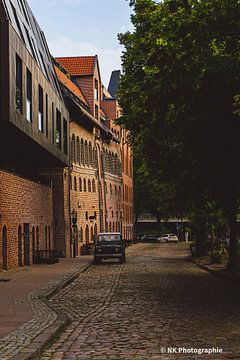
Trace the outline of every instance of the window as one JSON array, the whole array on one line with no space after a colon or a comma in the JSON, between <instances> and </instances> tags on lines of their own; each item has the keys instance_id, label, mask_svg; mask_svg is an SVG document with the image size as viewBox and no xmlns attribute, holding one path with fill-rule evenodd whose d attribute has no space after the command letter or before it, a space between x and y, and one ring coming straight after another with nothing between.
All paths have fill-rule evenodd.
<instances>
[{"instance_id":1,"label":"window","mask_svg":"<svg viewBox=\"0 0 240 360\"><path fill-rule=\"evenodd\" d=\"M91 182L92 181L88 180L88 192L91 192Z\"/></svg>"},{"instance_id":2,"label":"window","mask_svg":"<svg viewBox=\"0 0 240 360\"><path fill-rule=\"evenodd\" d=\"M97 102L98 98L98 80L95 79L95 85L94 94L94 98Z\"/></svg>"},{"instance_id":3,"label":"window","mask_svg":"<svg viewBox=\"0 0 240 360\"><path fill-rule=\"evenodd\" d=\"M67 121L64 117L63 122L63 149L65 154L67 155L68 153L68 130Z\"/></svg>"},{"instance_id":4,"label":"window","mask_svg":"<svg viewBox=\"0 0 240 360\"><path fill-rule=\"evenodd\" d=\"M61 114L59 110L57 108L56 110L56 129L55 138L56 144L59 149L61 149L61 142L62 138L61 140L62 135L61 126Z\"/></svg>"},{"instance_id":5,"label":"window","mask_svg":"<svg viewBox=\"0 0 240 360\"><path fill-rule=\"evenodd\" d=\"M54 138L55 130L55 116L54 107L54 103L52 103L52 142L54 145L55 141L55 136Z\"/></svg>"},{"instance_id":6,"label":"window","mask_svg":"<svg viewBox=\"0 0 240 360\"><path fill-rule=\"evenodd\" d=\"M82 192L82 180L83 179L79 178L79 191Z\"/></svg>"},{"instance_id":7,"label":"window","mask_svg":"<svg viewBox=\"0 0 240 360\"><path fill-rule=\"evenodd\" d=\"M88 212L85 213L86 219L87 221L88 219Z\"/></svg>"},{"instance_id":8,"label":"window","mask_svg":"<svg viewBox=\"0 0 240 360\"><path fill-rule=\"evenodd\" d=\"M86 179L84 177L84 192L88 191L87 190L86 185Z\"/></svg>"},{"instance_id":9,"label":"window","mask_svg":"<svg viewBox=\"0 0 240 360\"><path fill-rule=\"evenodd\" d=\"M77 137L76 146L76 159L78 164L80 164L80 144L79 137Z\"/></svg>"},{"instance_id":10,"label":"window","mask_svg":"<svg viewBox=\"0 0 240 360\"><path fill-rule=\"evenodd\" d=\"M99 117L99 112L98 107L99 106L95 105L95 118L98 119Z\"/></svg>"},{"instance_id":11,"label":"window","mask_svg":"<svg viewBox=\"0 0 240 360\"><path fill-rule=\"evenodd\" d=\"M22 77L22 60L18 57L20 56L16 55L16 110L20 112L22 114Z\"/></svg>"},{"instance_id":12,"label":"window","mask_svg":"<svg viewBox=\"0 0 240 360\"><path fill-rule=\"evenodd\" d=\"M38 127L39 131L44 132L43 121L44 121L43 114L43 90L41 86L39 84L38 93L38 102L39 106L38 113Z\"/></svg>"},{"instance_id":13,"label":"window","mask_svg":"<svg viewBox=\"0 0 240 360\"><path fill-rule=\"evenodd\" d=\"M46 137L48 137L48 96L46 93L46 104L45 102L46 110Z\"/></svg>"},{"instance_id":14,"label":"window","mask_svg":"<svg viewBox=\"0 0 240 360\"><path fill-rule=\"evenodd\" d=\"M27 70L26 73L26 115L27 121L31 123L32 121L32 75L28 68Z\"/></svg>"},{"instance_id":15,"label":"window","mask_svg":"<svg viewBox=\"0 0 240 360\"><path fill-rule=\"evenodd\" d=\"M71 147L71 160L74 164L76 161L76 147L75 136L76 135L72 134Z\"/></svg>"},{"instance_id":16,"label":"window","mask_svg":"<svg viewBox=\"0 0 240 360\"><path fill-rule=\"evenodd\" d=\"M95 194L96 190L96 186L94 178L92 181L92 192L94 192Z\"/></svg>"},{"instance_id":17,"label":"window","mask_svg":"<svg viewBox=\"0 0 240 360\"><path fill-rule=\"evenodd\" d=\"M12 4L11 2L12 11L14 15L15 20L17 27L18 32L23 42L25 43L24 37L22 31L19 20L18 21L18 16L15 8Z\"/></svg>"},{"instance_id":18,"label":"window","mask_svg":"<svg viewBox=\"0 0 240 360\"><path fill-rule=\"evenodd\" d=\"M75 176L74 179L74 191L77 191L77 180Z\"/></svg>"}]
</instances>

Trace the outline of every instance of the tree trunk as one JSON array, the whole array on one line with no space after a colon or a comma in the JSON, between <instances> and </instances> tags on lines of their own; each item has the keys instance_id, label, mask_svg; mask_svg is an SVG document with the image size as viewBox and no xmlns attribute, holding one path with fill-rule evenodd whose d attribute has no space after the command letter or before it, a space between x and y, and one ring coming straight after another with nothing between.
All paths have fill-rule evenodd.
<instances>
[{"instance_id":1,"label":"tree trunk","mask_svg":"<svg viewBox=\"0 0 240 360\"><path fill-rule=\"evenodd\" d=\"M237 271L238 266L237 245L237 203L236 198L233 193L230 200L229 215L228 213L229 222L230 234L229 255L228 265L227 266L228 270L233 271Z\"/></svg>"}]
</instances>

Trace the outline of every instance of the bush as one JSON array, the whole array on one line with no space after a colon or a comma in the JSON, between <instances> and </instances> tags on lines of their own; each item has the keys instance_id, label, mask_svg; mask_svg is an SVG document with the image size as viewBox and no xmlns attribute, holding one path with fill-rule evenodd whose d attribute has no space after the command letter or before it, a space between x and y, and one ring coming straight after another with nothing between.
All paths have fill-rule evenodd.
<instances>
[{"instance_id":1,"label":"bush","mask_svg":"<svg viewBox=\"0 0 240 360\"><path fill-rule=\"evenodd\" d=\"M213 251L211 255L212 264L217 264L215 263L219 264L223 262L223 252L221 251Z\"/></svg>"}]
</instances>

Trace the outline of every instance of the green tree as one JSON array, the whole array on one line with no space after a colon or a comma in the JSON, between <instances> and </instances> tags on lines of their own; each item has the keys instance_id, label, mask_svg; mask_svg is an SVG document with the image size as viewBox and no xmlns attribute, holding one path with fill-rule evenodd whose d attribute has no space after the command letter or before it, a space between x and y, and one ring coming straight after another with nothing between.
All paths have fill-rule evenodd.
<instances>
[{"instance_id":1,"label":"green tree","mask_svg":"<svg viewBox=\"0 0 240 360\"><path fill-rule=\"evenodd\" d=\"M134 11L132 18L134 29L132 33L128 32L119 36L120 41L125 47L123 58L123 74L119 94L124 114L120 121L130 130L133 148L140 148L147 168L152 177L158 179L158 183L173 189L176 203L180 198L184 199L184 207L190 212L195 209L198 213L198 248L199 254L204 254L207 224L206 217L200 215L206 213L206 203L213 200L229 220L230 234L229 268L234 270L237 266L236 235L237 230L236 221L239 199L240 172L238 167L240 123L239 117L233 110L235 96L240 93L240 3L236 0L205 0L165 0L161 2L155 2L151 0L131 0Z\"/></svg>"}]
</instances>

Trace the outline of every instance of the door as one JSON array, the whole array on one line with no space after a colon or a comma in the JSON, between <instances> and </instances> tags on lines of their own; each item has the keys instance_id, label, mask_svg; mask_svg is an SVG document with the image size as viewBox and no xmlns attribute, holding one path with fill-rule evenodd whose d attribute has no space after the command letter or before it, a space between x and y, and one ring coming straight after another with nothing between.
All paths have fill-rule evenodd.
<instances>
[{"instance_id":1,"label":"door","mask_svg":"<svg viewBox=\"0 0 240 360\"><path fill-rule=\"evenodd\" d=\"M22 238L22 229L21 225L19 225L18 230L18 265L19 267L23 266L23 255Z\"/></svg>"},{"instance_id":2,"label":"door","mask_svg":"<svg viewBox=\"0 0 240 360\"><path fill-rule=\"evenodd\" d=\"M29 224L24 224L24 265L30 265L30 249L29 228Z\"/></svg>"}]
</instances>

